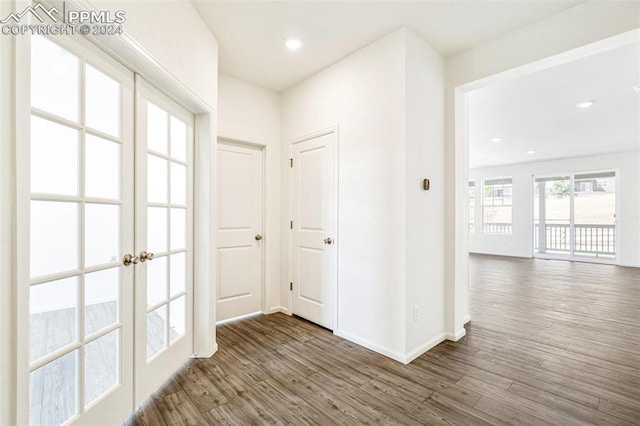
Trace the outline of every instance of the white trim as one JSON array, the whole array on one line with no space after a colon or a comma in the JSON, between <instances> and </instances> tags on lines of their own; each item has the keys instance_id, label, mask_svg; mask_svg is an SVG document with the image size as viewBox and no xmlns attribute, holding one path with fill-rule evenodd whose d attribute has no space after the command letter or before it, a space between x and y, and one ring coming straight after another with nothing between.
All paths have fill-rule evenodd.
<instances>
[{"instance_id":1,"label":"white trim","mask_svg":"<svg viewBox=\"0 0 640 426\"><path fill-rule=\"evenodd\" d=\"M265 315L269 315L277 313L282 313L286 315L292 316L293 315L289 309L283 306L277 306L269 309L264 312Z\"/></svg>"},{"instance_id":2,"label":"white trim","mask_svg":"<svg viewBox=\"0 0 640 426\"><path fill-rule=\"evenodd\" d=\"M463 321L465 325L469 323L471 321L471 317L468 313L464 318ZM466 334L466 330L465 328L465 332Z\"/></svg>"},{"instance_id":3,"label":"white trim","mask_svg":"<svg viewBox=\"0 0 640 426\"><path fill-rule=\"evenodd\" d=\"M211 357L218 351L219 347L217 343L216 342L212 348L211 352L198 355L199 354L195 354L191 357L194 358L209 358Z\"/></svg>"},{"instance_id":4,"label":"white trim","mask_svg":"<svg viewBox=\"0 0 640 426\"><path fill-rule=\"evenodd\" d=\"M452 340L448 334L442 332L423 344L417 348L407 353L405 357L405 361L401 361L405 364L408 364L420 356L439 344L446 340Z\"/></svg>"},{"instance_id":5,"label":"white trim","mask_svg":"<svg viewBox=\"0 0 640 426\"><path fill-rule=\"evenodd\" d=\"M258 311L250 313L241 315L235 317L222 320L216 322L216 326L224 325L225 324L232 323L240 321L251 318L257 317L263 315L263 311Z\"/></svg>"},{"instance_id":6,"label":"white trim","mask_svg":"<svg viewBox=\"0 0 640 426\"><path fill-rule=\"evenodd\" d=\"M446 340L448 340L456 342L462 338L466 335L466 330L463 326L453 334L447 333L445 334Z\"/></svg>"},{"instance_id":7,"label":"white trim","mask_svg":"<svg viewBox=\"0 0 640 426\"><path fill-rule=\"evenodd\" d=\"M383 346L377 344L365 339L356 336L344 331L340 330L334 330L333 333L337 336L350 341L373 351L388 357L403 364L407 364L406 358L407 359L406 355L397 352Z\"/></svg>"}]
</instances>

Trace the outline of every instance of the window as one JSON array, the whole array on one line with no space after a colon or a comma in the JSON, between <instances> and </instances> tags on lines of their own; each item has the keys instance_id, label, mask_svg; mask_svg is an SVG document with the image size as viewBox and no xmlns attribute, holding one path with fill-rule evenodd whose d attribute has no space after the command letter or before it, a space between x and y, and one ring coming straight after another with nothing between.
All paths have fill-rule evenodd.
<instances>
[{"instance_id":1,"label":"window","mask_svg":"<svg viewBox=\"0 0 640 426\"><path fill-rule=\"evenodd\" d=\"M496 178L483 180L483 233L496 234L511 234L512 230L512 178Z\"/></svg>"},{"instance_id":2,"label":"window","mask_svg":"<svg viewBox=\"0 0 640 426\"><path fill-rule=\"evenodd\" d=\"M469 233L475 233L475 192L476 188L475 185L475 181L469 181L468 186L469 211Z\"/></svg>"}]
</instances>

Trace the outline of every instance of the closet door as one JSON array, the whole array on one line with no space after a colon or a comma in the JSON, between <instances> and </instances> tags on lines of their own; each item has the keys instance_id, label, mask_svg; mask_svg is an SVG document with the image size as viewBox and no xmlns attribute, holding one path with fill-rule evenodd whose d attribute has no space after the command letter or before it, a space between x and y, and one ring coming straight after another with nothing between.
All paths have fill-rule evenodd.
<instances>
[{"instance_id":1,"label":"closet door","mask_svg":"<svg viewBox=\"0 0 640 426\"><path fill-rule=\"evenodd\" d=\"M20 226L29 235L19 234L23 247L29 246L29 259L20 259L19 292L19 346L26 360L20 360L19 383L19 419L32 425L87 424L116 424L124 419L133 409L133 265L123 261L124 256L133 254L133 120L133 74L89 44L78 40L32 36L31 41L30 91L31 95L30 134L24 156L19 160L20 192L30 192L28 201L21 204Z\"/></svg>"},{"instance_id":2,"label":"closet door","mask_svg":"<svg viewBox=\"0 0 640 426\"><path fill-rule=\"evenodd\" d=\"M193 353L193 147L194 119L193 115L140 79L137 79L136 118L136 245L139 262L136 268L136 324L135 361L136 379L135 402L139 404L166 381L172 374L184 364Z\"/></svg>"}]
</instances>

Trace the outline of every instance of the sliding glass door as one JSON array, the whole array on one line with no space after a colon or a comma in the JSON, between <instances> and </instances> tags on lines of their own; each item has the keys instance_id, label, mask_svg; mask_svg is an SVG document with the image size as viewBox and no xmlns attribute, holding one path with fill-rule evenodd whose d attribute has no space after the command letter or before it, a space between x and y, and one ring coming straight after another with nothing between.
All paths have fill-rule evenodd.
<instances>
[{"instance_id":1,"label":"sliding glass door","mask_svg":"<svg viewBox=\"0 0 640 426\"><path fill-rule=\"evenodd\" d=\"M535 176L533 185L534 223L533 230L534 254L539 257L559 257L607 260L616 260L616 175L614 171L587 173L569 173L552 176Z\"/></svg>"}]
</instances>

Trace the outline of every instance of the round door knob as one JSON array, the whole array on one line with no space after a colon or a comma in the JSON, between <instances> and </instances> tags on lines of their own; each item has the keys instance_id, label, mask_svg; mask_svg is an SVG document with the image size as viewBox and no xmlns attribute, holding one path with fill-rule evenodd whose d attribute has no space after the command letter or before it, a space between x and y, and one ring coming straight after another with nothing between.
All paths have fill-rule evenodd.
<instances>
[{"instance_id":1,"label":"round door knob","mask_svg":"<svg viewBox=\"0 0 640 426\"><path fill-rule=\"evenodd\" d=\"M254 236L256 237L254 237L256 241L259 241L263 239L262 235L258 234L256 235Z\"/></svg>"},{"instance_id":2,"label":"round door knob","mask_svg":"<svg viewBox=\"0 0 640 426\"><path fill-rule=\"evenodd\" d=\"M324 241L324 243L329 245L333 244L333 239L331 238L325 238Z\"/></svg>"},{"instance_id":3,"label":"round door knob","mask_svg":"<svg viewBox=\"0 0 640 426\"><path fill-rule=\"evenodd\" d=\"M123 257L123 264L126 266L128 266L132 264L138 264L140 260L138 256L134 256L131 254L125 254Z\"/></svg>"},{"instance_id":4,"label":"round door knob","mask_svg":"<svg viewBox=\"0 0 640 426\"><path fill-rule=\"evenodd\" d=\"M155 254L151 252L141 251L139 257L141 262L150 261L154 259L155 258Z\"/></svg>"}]
</instances>

